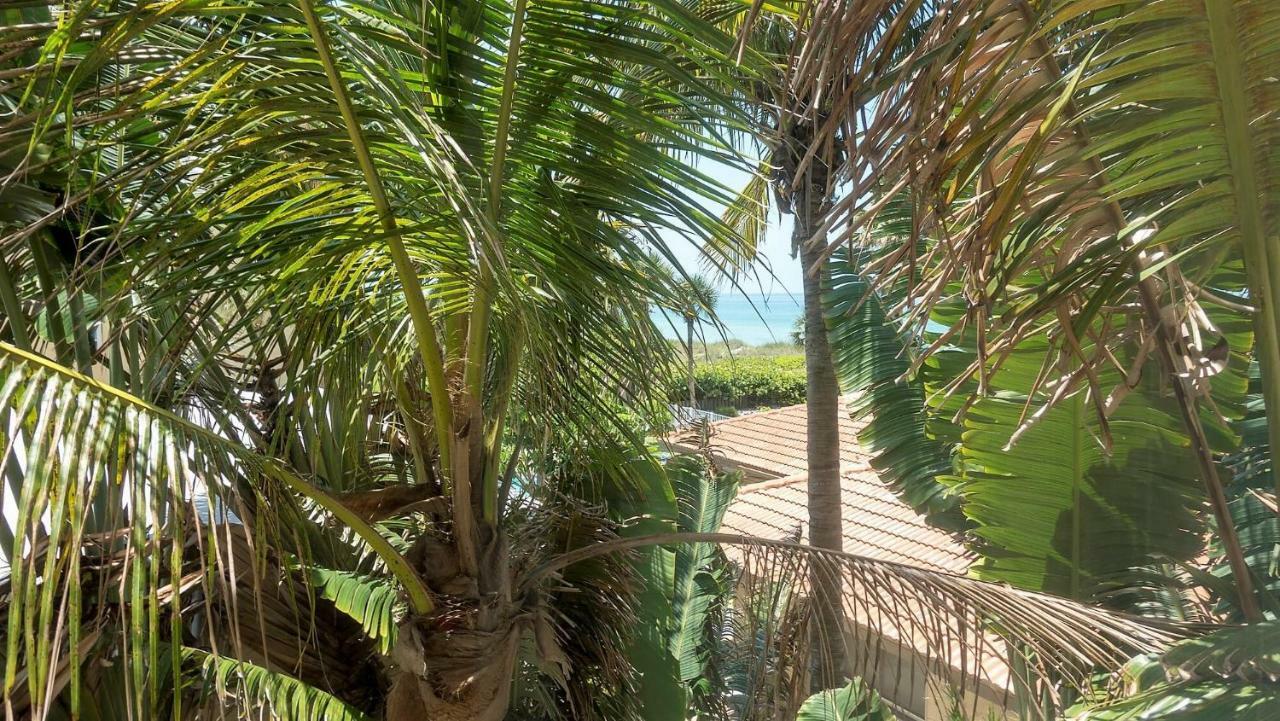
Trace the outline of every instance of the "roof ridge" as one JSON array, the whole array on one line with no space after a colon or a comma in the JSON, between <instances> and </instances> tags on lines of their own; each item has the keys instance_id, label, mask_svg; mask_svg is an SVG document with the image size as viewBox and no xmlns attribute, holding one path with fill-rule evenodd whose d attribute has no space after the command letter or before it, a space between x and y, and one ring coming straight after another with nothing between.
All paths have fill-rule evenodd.
<instances>
[{"instance_id":1,"label":"roof ridge","mask_svg":"<svg viewBox=\"0 0 1280 721\"><path fill-rule=\"evenodd\" d=\"M807 471L787 476L777 477L753 483L740 485L738 495L740 496L747 493L770 490L790 485L802 481L807 481Z\"/></svg>"},{"instance_id":2,"label":"roof ridge","mask_svg":"<svg viewBox=\"0 0 1280 721\"><path fill-rule=\"evenodd\" d=\"M768 490L785 486L807 480L808 472L803 471L793 474L771 478L753 483L740 485L739 494L750 492ZM859 478L864 482L872 482L881 487L892 490L891 486L881 479L869 463L847 464L842 462L839 472L841 478L848 478L869 470L874 479ZM751 466L753 470L768 470L755 466ZM740 466L750 466L750 464L740 464Z\"/></svg>"},{"instance_id":3,"label":"roof ridge","mask_svg":"<svg viewBox=\"0 0 1280 721\"><path fill-rule=\"evenodd\" d=\"M733 416L715 421L709 424L713 426L730 423L736 421L746 421L752 419L775 414L800 408L807 408L807 403L800 403L787 406L752 412L740 415Z\"/></svg>"}]
</instances>

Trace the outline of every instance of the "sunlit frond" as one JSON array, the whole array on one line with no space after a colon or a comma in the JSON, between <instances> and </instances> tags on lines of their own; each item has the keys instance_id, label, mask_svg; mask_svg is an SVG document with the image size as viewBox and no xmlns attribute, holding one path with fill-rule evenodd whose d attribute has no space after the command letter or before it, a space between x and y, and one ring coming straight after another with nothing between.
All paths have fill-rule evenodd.
<instances>
[{"instance_id":1,"label":"sunlit frond","mask_svg":"<svg viewBox=\"0 0 1280 721\"><path fill-rule=\"evenodd\" d=\"M767 645L785 644L784 657L803 674L816 612L805 591L814 571L838 579L845 622L845 643L851 674L882 679L882 693L926 673L965 696L985 684L1005 691L1002 697L987 700L995 709L1009 706L1025 684L1040 681L1082 690L1091 689L1098 671L1116 670L1136 654L1157 651L1194 632L1190 628L1118 614L1058 597L793 543L716 533L712 534L671 534L621 539L564 554L540 567L538 574L555 574L582 560L652 544L721 543L740 570L748 619L738 630L746 639L765 637ZM767 655L750 664L748 674L777 673L765 666ZM822 688L836 688L844 682L836 678L813 679ZM1029 678L1015 678L1012 668L1025 668Z\"/></svg>"}]
</instances>

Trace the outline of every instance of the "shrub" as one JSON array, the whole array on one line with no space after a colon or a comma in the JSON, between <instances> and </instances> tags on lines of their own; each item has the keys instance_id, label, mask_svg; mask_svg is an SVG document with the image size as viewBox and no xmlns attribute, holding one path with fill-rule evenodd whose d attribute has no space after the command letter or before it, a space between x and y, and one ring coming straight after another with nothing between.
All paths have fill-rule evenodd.
<instances>
[{"instance_id":1,"label":"shrub","mask_svg":"<svg viewBox=\"0 0 1280 721\"><path fill-rule=\"evenodd\" d=\"M766 357L750 357L720 360L698 365L695 370L699 408L715 408L720 413L723 408L754 409L761 406L774 407L802 403L805 398L805 372L803 355L792 354ZM671 396L674 403L684 401L687 392L685 378L677 378L672 381Z\"/></svg>"}]
</instances>

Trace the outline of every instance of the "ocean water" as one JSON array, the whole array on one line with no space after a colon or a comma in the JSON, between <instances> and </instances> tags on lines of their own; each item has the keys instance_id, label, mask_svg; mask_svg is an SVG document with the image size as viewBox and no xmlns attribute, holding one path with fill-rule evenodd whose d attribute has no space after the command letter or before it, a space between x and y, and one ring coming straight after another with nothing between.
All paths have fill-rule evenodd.
<instances>
[{"instance_id":1,"label":"ocean water","mask_svg":"<svg viewBox=\"0 0 1280 721\"><path fill-rule=\"evenodd\" d=\"M752 346L777 342L791 342L795 322L803 313L799 291L790 295L784 292L775 292L768 294L722 293L717 300L716 313L724 328L724 338L739 340ZM654 320L667 336L677 338L684 333L684 322L674 317L675 329L671 328L672 322L663 318L660 311L654 311ZM703 323L702 330L708 342L720 340L717 330L708 323Z\"/></svg>"}]
</instances>

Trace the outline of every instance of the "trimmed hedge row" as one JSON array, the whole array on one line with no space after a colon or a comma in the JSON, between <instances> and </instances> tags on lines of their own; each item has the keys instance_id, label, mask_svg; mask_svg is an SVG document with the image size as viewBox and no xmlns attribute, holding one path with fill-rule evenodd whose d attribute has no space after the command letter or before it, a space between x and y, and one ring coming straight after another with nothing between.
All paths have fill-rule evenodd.
<instances>
[{"instance_id":1,"label":"trimmed hedge row","mask_svg":"<svg viewBox=\"0 0 1280 721\"><path fill-rule=\"evenodd\" d=\"M699 407L705 410L720 410L731 408L742 410L798 404L805 400L805 371L803 354L729 359L698 365L695 370ZM680 377L672 380L671 395L673 402L687 402L686 378Z\"/></svg>"}]
</instances>

